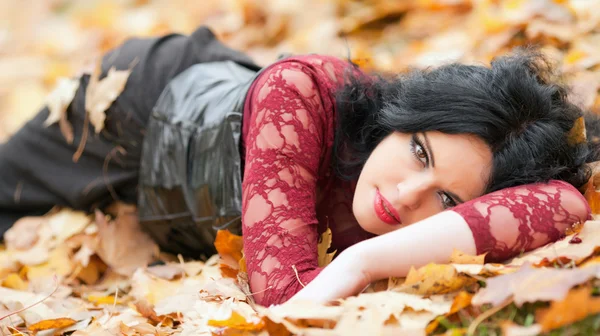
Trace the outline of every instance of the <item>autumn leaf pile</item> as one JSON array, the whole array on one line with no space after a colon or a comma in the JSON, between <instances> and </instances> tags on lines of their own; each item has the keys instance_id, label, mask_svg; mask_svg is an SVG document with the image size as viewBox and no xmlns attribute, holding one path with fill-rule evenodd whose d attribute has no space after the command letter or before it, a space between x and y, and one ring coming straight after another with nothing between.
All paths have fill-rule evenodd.
<instances>
[{"instance_id":1,"label":"autumn leaf pile","mask_svg":"<svg viewBox=\"0 0 600 336\"><path fill-rule=\"evenodd\" d=\"M55 208L46 216L23 218L5 235L0 250L0 334L149 335L270 335L364 335L477 334L532 335L555 332L588 321L600 331L600 221L593 220L573 227L566 238L503 264L484 264L482 256L468 256L456 250L449 265L431 264L411 271L406 278L393 278L372 284L361 295L325 305L298 303L269 307L255 305L248 286L241 238L221 231L215 243L219 254L201 262L162 253L140 229L133 206L116 204L105 213L88 214ZM517 46L535 43L560 69L571 86L574 103L600 114L600 0L302 0L205 0L201 1L155 0L70 1L64 0L1 0L2 25L0 29L0 139L5 140L46 103L51 111L45 124L58 123L66 141L74 141L64 112L77 88L77 78L83 73L92 74L87 94L88 121L97 133L104 125L104 111L124 88L129 70L115 71L101 81L94 77L100 55L131 36L151 36L173 32L190 33L201 23L210 26L224 42L251 55L260 64L272 63L280 53L316 52L351 58L367 70L402 71L410 67L426 67L452 61L483 64ZM586 197L595 213L600 212L600 178L594 177L586 187ZM319 264L326 265L333 256L327 250L331 237L326 232L319 247ZM585 136L582 126L575 125L572 138L578 141Z\"/></svg>"}]
</instances>

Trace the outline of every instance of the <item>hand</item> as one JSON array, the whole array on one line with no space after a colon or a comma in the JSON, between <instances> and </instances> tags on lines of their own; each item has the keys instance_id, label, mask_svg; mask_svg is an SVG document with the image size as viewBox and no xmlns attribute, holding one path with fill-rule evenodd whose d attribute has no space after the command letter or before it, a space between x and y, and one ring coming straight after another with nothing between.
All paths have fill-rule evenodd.
<instances>
[{"instance_id":1,"label":"hand","mask_svg":"<svg viewBox=\"0 0 600 336\"><path fill-rule=\"evenodd\" d=\"M317 277L291 298L288 302L297 301L309 301L319 303L323 303L357 294L361 292L371 281L365 266L368 260L360 248L360 243L349 248L332 261L332 263L325 267Z\"/></svg>"}]
</instances>

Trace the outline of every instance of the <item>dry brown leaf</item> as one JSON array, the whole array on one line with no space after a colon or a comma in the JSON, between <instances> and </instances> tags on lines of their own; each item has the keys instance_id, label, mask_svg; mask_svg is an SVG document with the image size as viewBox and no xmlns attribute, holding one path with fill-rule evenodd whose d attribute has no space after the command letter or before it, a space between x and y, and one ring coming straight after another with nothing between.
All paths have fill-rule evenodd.
<instances>
[{"instance_id":1,"label":"dry brown leaf","mask_svg":"<svg viewBox=\"0 0 600 336\"><path fill-rule=\"evenodd\" d=\"M588 286L571 290L563 300L551 302L550 307L538 310L536 313L536 320L542 327L542 331L546 332L581 320L590 315L600 313L600 298L596 297L592 295L592 289Z\"/></svg>"},{"instance_id":2,"label":"dry brown leaf","mask_svg":"<svg viewBox=\"0 0 600 336\"><path fill-rule=\"evenodd\" d=\"M450 259L449 263L454 264L466 264L483 265L485 261L485 258L486 254L477 255L477 256L465 254L465 253L460 251L456 249L454 249L451 256L450 255Z\"/></svg>"},{"instance_id":3,"label":"dry brown leaf","mask_svg":"<svg viewBox=\"0 0 600 336\"><path fill-rule=\"evenodd\" d=\"M113 221L108 221L104 214L99 211L96 212L96 223L98 227L98 237L99 241L97 253L100 258L117 273L125 275L130 275L134 273L137 268L144 267L154 260L159 253L158 247L154 241L146 233L141 230L134 206L120 205L117 217Z\"/></svg>"},{"instance_id":4,"label":"dry brown leaf","mask_svg":"<svg viewBox=\"0 0 600 336\"><path fill-rule=\"evenodd\" d=\"M318 263L319 267L324 267L328 265L333 259L337 251L330 252L332 253L327 253L327 252L331 245L332 239L332 233L329 227L325 232L322 233L318 244Z\"/></svg>"},{"instance_id":5,"label":"dry brown leaf","mask_svg":"<svg viewBox=\"0 0 600 336\"><path fill-rule=\"evenodd\" d=\"M49 112L48 116L44 123L46 127L58 122L61 132L69 144L73 143L73 129L67 118L66 111L68 107L71 103L79 86L79 79L60 78L57 83L56 87L49 95L46 100Z\"/></svg>"},{"instance_id":6,"label":"dry brown leaf","mask_svg":"<svg viewBox=\"0 0 600 336\"><path fill-rule=\"evenodd\" d=\"M586 282L591 278L600 276L600 265L596 265L585 268L567 269L534 268L529 264L525 264L515 273L503 275L487 279L486 287L480 290L472 299L472 304L478 306L487 303L497 306L512 297L516 305L520 306L527 302L563 300L571 288L576 285Z\"/></svg>"},{"instance_id":7,"label":"dry brown leaf","mask_svg":"<svg viewBox=\"0 0 600 336\"><path fill-rule=\"evenodd\" d=\"M584 224L580 232L572 236L568 236L563 239L532 251L519 258L514 259L507 264L511 267L518 266L526 263L537 264L544 262L551 264L558 259L562 260L563 262L572 260L578 263L583 260L592 255L597 246L600 246L600 221L593 221L589 220Z\"/></svg>"},{"instance_id":8,"label":"dry brown leaf","mask_svg":"<svg viewBox=\"0 0 600 336\"><path fill-rule=\"evenodd\" d=\"M36 332L44 330L54 329L68 327L76 323L76 321L70 318L58 318L56 319L44 320L29 326L28 329L33 332Z\"/></svg>"},{"instance_id":9,"label":"dry brown leaf","mask_svg":"<svg viewBox=\"0 0 600 336\"><path fill-rule=\"evenodd\" d=\"M404 283L397 287L390 288L390 290L423 295L442 294L456 291L477 281L474 278L458 272L454 266L446 264L434 264L432 263L416 269L412 267L409 272Z\"/></svg>"},{"instance_id":10,"label":"dry brown leaf","mask_svg":"<svg viewBox=\"0 0 600 336\"><path fill-rule=\"evenodd\" d=\"M127 81L131 73L132 69L122 70L118 70L114 67L111 67L106 76L102 80L96 81L98 79L94 76L90 76L90 81L87 88L86 95L85 110L89 113L90 121L94 127L96 133L99 133L104 127L105 118L106 118L105 112L118 97L125 87Z\"/></svg>"}]
</instances>

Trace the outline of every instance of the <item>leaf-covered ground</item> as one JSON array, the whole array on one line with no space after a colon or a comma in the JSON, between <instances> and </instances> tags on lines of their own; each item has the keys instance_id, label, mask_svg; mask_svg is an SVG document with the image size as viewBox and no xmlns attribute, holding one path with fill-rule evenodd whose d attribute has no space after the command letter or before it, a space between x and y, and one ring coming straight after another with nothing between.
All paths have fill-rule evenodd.
<instances>
[{"instance_id":1,"label":"leaf-covered ground","mask_svg":"<svg viewBox=\"0 0 600 336\"><path fill-rule=\"evenodd\" d=\"M429 265L413 271L405 278L375 283L359 296L328 305L298 304L266 308L254 305L245 278L241 239L223 232L216 243L220 254L202 262L160 253L150 239L140 232L133 207L116 204L110 214L86 214L58 208L43 217L22 219L5 236L5 243L0 249L0 334L145 334L290 335L403 334L560 335L600 335L600 221L591 221L573 228L565 239L504 264L481 264L481 258L456 252L451 265ZM105 1L30 0L17 1L1 0L0 5L0 138L4 140L46 103L54 107L47 123L64 122L62 111L75 90L72 79L84 72L92 73L99 55L131 36L150 36L174 32L189 33L202 23L210 26L228 45L246 51L261 64L267 64L284 52L317 52L352 58L365 69L396 71L456 61L487 64L493 57L530 42L539 45L564 73L578 105L600 113L600 0L388 0L354 1L332 0L220 0L184 1L121 0ZM93 125L102 128L104 106L108 106L128 75L125 71L97 84L93 94L95 111L89 118ZM589 184L586 195L596 213L600 208L595 178ZM326 264L326 237L322 244L321 262Z\"/></svg>"}]
</instances>

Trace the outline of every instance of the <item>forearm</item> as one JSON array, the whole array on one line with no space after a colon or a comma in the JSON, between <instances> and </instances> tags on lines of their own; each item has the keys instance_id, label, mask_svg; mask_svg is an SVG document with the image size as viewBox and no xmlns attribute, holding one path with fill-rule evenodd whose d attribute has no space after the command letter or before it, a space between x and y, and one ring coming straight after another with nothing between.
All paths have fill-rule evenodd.
<instances>
[{"instance_id":1,"label":"forearm","mask_svg":"<svg viewBox=\"0 0 600 336\"><path fill-rule=\"evenodd\" d=\"M352 246L339 255L331 264L324 268L316 278L291 299L323 302L353 295L364 289L367 285L373 281L393 276L406 276L411 266L418 267L431 262L442 263L448 262L454 248L473 255L475 251L475 244L471 231L461 216L450 210L431 217L402 229L369 239Z\"/></svg>"},{"instance_id":2,"label":"forearm","mask_svg":"<svg viewBox=\"0 0 600 336\"><path fill-rule=\"evenodd\" d=\"M465 220L458 213L451 211L445 211L404 228L364 241L352 247L352 253L358 256L362 259L359 263L369 282L393 276L402 277L406 275L412 266L419 267L432 262L437 263L448 263L454 248L468 254L476 254L476 244L471 230Z\"/></svg>"}]
</instances>

